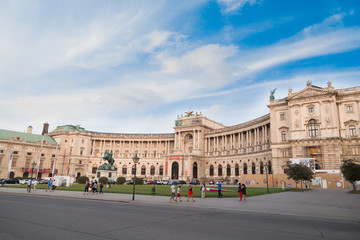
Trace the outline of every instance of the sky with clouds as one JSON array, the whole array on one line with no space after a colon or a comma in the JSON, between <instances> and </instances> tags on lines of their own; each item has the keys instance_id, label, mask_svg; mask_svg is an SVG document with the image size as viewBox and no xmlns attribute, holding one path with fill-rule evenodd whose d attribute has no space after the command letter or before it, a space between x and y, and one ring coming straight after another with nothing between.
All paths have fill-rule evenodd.
<instances>
[{"instance_id":1,"label":"sky with clouds","mask_svg":"<svg viewBox=\"0 0 360 240\"><path fill-rule=\"evenodd\" d=\"M289 87L295 92L304 88L309 79L314 85L325 87L330 80L336 89L360 86L360 0L305 0L299 1L277 0L224 0L210 1L200 0L178 1L148 0L118 1L77 0L69 1L17 1L3 0L0 4L0 129L23 131L31 124L34 128L34 133L41 133L43 122L49 122L51 131L59 125L78 124L90 131L125 133L172 133L176 117L191 109L227 126L245 122L268 113L269 94L271 89L277 88L275 98L286 98Z\"/></svg>"}]
</instances>

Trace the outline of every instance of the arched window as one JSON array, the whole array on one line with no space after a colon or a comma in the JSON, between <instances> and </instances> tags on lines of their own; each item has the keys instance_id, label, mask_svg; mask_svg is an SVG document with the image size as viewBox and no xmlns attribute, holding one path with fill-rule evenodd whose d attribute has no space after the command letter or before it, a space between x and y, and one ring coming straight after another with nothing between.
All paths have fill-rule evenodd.
<instances>
[{"instance_id":1,"label":"arched window","mask_svg":"<svg viewBox=\"0 0 360 240\"><path fill-rule=\"evenodd\" d=\"M227 176L230 176L231 174L231 167L229 163L227 166Z\"/></svg>"},{"instance_id":2,"label":"arched window","mask_svg":"<svg viewBox=\"0 0 360 240\"><path fill-rule=\"evenodd\" d=\"M245 171L242 173L247 174L247 165L248 164L244 163L243 171Z\"/></svg>"},{"instance_id":3,"label":"arched window","mask_svg":"<svg viewBox=\"0 0 360 240\"><path fill-rule=\"evenodd\" d=\"M319 127L316 121L317 120L311 119L311 121L310 119L308 123L309 123L308 129L309 127L309 135L310 137L314 137L318 136L319 131Z\"/></svg>"},{"instance_id":4,"label":"arched window","mask_svg":"<svg viewBox=\"0 0 360 240\"><path fill-rule=\"evenodd\" d=\"M151 166L150 173L150 175L155 175L155 166Z\"/></svg>"},{"instance_id":5,"label":"arched window","mask_svg":"<svg viewBox=\"0 0 360 240\"><path fill-rule=\"evenodd\" d=\"M210 165L210 176L214 176L214 169L213 165Z\"/></svg>"},{"instance_id":6,"label":"arched window","mask_svg":"<svg viewBox=\"0 0 360 240\"><path fill-rule=\"evenodd\" d=\"M97 171L97 165L93 165L92 170L92 174L95 174Z\"/></svg>"},{"instance_id":7,"label":"arched window","mask_svg":"<svg viewBox=\"0 0 360 240\"><path fill-rule=\"evenodd\" d=\"M252 164L252 174L256 174L256 167L254 161Z\"/></svg>"},{"instance_id":8,"label":"arched window","mask_svg":"<svg viewBox=\"0 0 360 240\"><path fill-rule=\"evenodd\" d=\"M264 172L264 167L263 162L260 162L260 174L263 174Z\"/></svg>"},{"instance_id":9,"label":"arched window","mask_svg":"<svg viewBox=\"0 0 360 240\"><path fill-rule=\"evenodd\" d=\"M146 173L146 167L144 164L141 168L141 175L145 175Z\"/></svg>"},{"instance_id":10,"label":"arched window","mask_svg":"<svg viewBox=\"0 0 360 240\"><path fill-rule=\"evenodd\" d=\"M127 174L127 167L125 164L122 168L122 174L125 175Z\"/></svg>"},{"instance_id":11,"label":"arched window","mask_svg":"<svg viewBox=\"0 0 360 240\"><path fill-rule=\"evenodd\" d=\"M268 173L271 174L272 172L272 165L271 161L268 161Z\"/></svg>"},{"instance_id":12,"label":"arched window","mask_svg":"<svg viewBox=\"0 0 360 240\"><path fill-rule=\"evenodd\" d=\"M163 166L162 164L159 168L159 175L161 175L162 177L163 173Z\"/></svg>"},{"instance_id":13,"label":"arched window","mask_svg":"<svg viewBox=\"0 0 360 240\"><path fill-rule=\"evenodd\" d=\"M239 176L239 166L237 163L235 166L235 176Z\"/></svg>"},{"instance_id":14,"label":"arched window","mask_svg":"<svg viewBox=\"0 0 360 240\"><path fill-rule=\"evenodd\" d=\"M223 166L219 165L218 170L218 176L222 176L222 167Z\"/></svg>"}]
</instances>

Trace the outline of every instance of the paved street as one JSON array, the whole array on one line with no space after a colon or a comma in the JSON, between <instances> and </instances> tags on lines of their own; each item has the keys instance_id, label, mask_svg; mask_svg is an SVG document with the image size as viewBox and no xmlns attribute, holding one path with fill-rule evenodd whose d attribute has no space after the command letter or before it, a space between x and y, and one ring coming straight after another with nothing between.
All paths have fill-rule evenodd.
<instances>
[{"instance_id":1,"label":"paved street","mask_svg":"<svg viewBox=\"0 0 360 240\"><path fill-rule=\"evenodd\" d=\"M357 239L360 233L359 215L348 214L346 208L350 208L358 214L359 206L358 195L351 195L341 192L327 191L329 192L314 191L310 194L306 193L286 194L276 194L249 198L247 203L242 203L234 199L199 199L194 203L169 204L166 197L138 196L135 202L130 201L131 195L106 194L102 196L84 196L94 201L82 200L83 195L77 192L64 192L47 193L40 191L29 194L17 193L8 189L0 188L0 239L125 239L268 239ZM293 208L299 211L306 205L314 205L325 211L317 211L319 217L312 216L308 210L299 215L295 211L288 213L283 212L288 208L286 203L294 197L299 200L293 199ZM347 212L337 218L336 213L332 215L324 213L329 209ZM284 206L285 210L277 211L276 201L280 201L280 205ZM338 196L321 204L319 203L331 195ZM251 208L256 205L261 206L260 201L263 207L257 211ZM117 200L110 199L117 196ZM234 208L236 202L238 209ZM78 199L70 195L79 197ZM104 199L94 199L100 197Z\"/></svg>"}]
</instances>

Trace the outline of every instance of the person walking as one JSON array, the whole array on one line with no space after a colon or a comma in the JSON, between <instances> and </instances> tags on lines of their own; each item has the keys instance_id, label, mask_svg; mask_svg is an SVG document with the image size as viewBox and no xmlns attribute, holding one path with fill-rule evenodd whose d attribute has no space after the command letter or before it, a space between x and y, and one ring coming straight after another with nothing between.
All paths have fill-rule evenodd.
<instances>
[{"instance_id":1,"label":"person walking","mask_svg":"<svg viewBox=\"0 0 360 240\"><path fill-rule=\"evenodd\" d=\"M171 187L171 197L169 201L170 204L172 199L174 203L175 201L175 183L173 183Z\"/></svg>"},{"instance_id":2,"label":"person walking","mask_svg":"<svg viewBox=\"0 0 360 240\"><path fill-rule=\"evenodd\" d=\"M98 186L97 181L96 179L92 187L93 191L93 195L94 193L98 194L97 190Z\"/></svg>"},{"instance_id":3,"label":"person walking","mask_svg":"<svg viewBox=\"0 0 360 240\"><path fill-rule=\"evenodd\" d=\"M90 183L91 182L87 181L86 180L85 187L83 195L85 195L85 192L87 196L89 192Z\"/></svg>"},{"instance_id":4,"label":"person walking","mask_svg":"<svg viewBox=\"0 0 360 240\"><path fill-rule=\"evenodd\" d=\"M201 187L201 198L204 199L205 197L205 195L206 187L204 182L203 185Z\"/></svg>"},{"instance_id":5,"label":"person walking","mask_svg":"<svg viewBox=\"0 0 360 240\"><path fill-rule=\"evenodd\" d=\"M177 196L175 200L177 202L178 197L179 199L179 201L182 202L181 197L181 186L179 186L177 190Z\"/></svg>"},{"instance_id":6,"label":"person walking","mask_svg":"<svg viewBox=\"0 0 360 240\"><path fill-rule=\"evenodd\" d=\"M36 191L36 187L38 182L36 179L34 182L34 185L33 190Z\"/></svg>"},{"instance_id":7,"label":"person walking","mask_svg":"<svg viewBox=\"0 0 360 240\"><path fill-rule=\"evenodd\" d=\"M28 182L27 180L27 192L30 193L31 189L31 181L33 180L29 180Z\"/></svg>"},{"instance_id":8,"label":"person walking","mask_svg":"<svg viewBox=\"0 0 360 240\"><path fill-rule=\"evenodd\" d=\"M244 201L245 203L246 201L246 188L245 184L242 184L241 186L242 194Z\"/></svg>"},{"instance_id":9,"label":"person walking","mask_svg":"<svg viewBox=\"0 0 360 240\"><path fill-rule=\"evenodd\" d=\"M103 182L100 182L100 190L99 194L103 194L103 186L104 186Z\"/></svg>"},{"instance_id":10,"label":"person walking","mask_svg":"<svg viewBox=\"0 0 360 240\"><path fill-rule=\"evenodd\" d=\"M54 192L54 191L57 186L55 183L55 178L54 180L53 178L52 183L51 191Z\"/></svg>"},{"instance_id":11,"label":"person walking","mask_svg":"<svg viewBox=\"0 0 360 240\"><path fill-rule=\"evenodd\" d=\"M49 189L51 191L52 184L52 180L51 178L48 182L46 190L46 193Z\"/></svg>"},{"instance_id":12,"label":"person walking","mask_svg":"<svg viewBox=\"0 0 360 240\"><path fill-rule=\"evenodd\" d=\"M189 202L189 198L191 197L192 201L195 202L195 200L193 198L193 194L192 185L190 184L188 189L188 193L187 202Z\"/></svg>"},{"instance_id":13,"label":"person walking","mask_svg":"<svg viewBox=\"0 0 360 240\"><path fill-rule=\"evenodd\" d=\"M222 198L223 196L221 192L222 188L222 185L220 181L218 181L218 198Z\"/></svg>"},{"instance_id":14,"label":"person walking","mask_svg":"<svg viewBox=\"0 0 360 240\"><path fill-rule=\"evenodd\" d=\"M239 201L242 201L242 188L241 190L242 187L241 182L239 182L238 187L238 191L240 199Z\"/></svg>"}]
</instances>

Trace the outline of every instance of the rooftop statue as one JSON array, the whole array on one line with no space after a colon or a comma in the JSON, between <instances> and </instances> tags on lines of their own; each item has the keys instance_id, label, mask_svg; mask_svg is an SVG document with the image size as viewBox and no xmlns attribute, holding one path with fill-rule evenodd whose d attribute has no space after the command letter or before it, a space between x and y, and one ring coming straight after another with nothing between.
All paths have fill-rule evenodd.
<instances>
[{"instance_id":1,"label":"rooftop statue","mask_svg":"<svg viewBox=\"0 0 360 240\"><path fill-rule=\"evenodd\" d=\"M110 152L110 153L106 150L103 157L101 158L103 159L107 161L108 161L111 166L113 165L115 161L112 156L113 156L113 151Z\"/></svg>"},{"instance_id":2,"label":"rooftop statue","mask_svg":"<svg viewBox=\"0 0 360 240\"><path fill-rule=\"evenodd\" d=\"M270 100L274 100L275 99L274 94L276 90L276 87L274 90L270 90Z\"/></svg>"}]
</instances>

